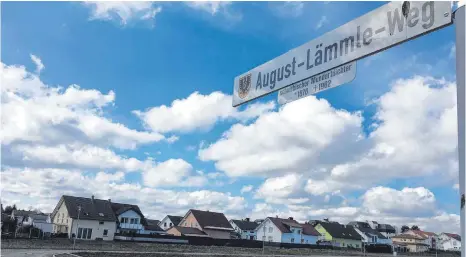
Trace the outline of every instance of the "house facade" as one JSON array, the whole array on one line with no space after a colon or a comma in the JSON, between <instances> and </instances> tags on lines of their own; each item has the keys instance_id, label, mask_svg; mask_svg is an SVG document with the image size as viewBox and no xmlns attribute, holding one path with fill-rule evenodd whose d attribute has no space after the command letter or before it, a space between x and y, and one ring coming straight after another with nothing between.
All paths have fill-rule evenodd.
<instances>
[{"instance_id":1,"label":"house facade","mask_svg":"<svg viewBox=\"0 0 466 257\"><path fill-rule=\"evenodd\" d=\"M51 234L53 231L53 225L51 221L50 215L46 214L30 214L24 219L23 224L24 225L30 225L41 230L41 231L47 235L47 234Z\"/></svg>"},{"instance_id":2,"label":"house facade","mask_svg":"<svg viewBox=\"0 0 466 257\"><path fill-rule=\"evenodd\" d=\"M180 222L178 226L183 227L187 227L196 228L206 233L209 237L221 239L231 239L231 234L234 230L230 223L226 218L224 214L215 212L205 211L190 209L186 214Z\"/></svg>"},{"instance_id":3,"label":"house facade","mask_svg":"<svg viewBox=\"0 0 466 257\"><path fill-rule=\"evenodd\" d=\"M400 234L391 238L392 240L395 251L400 252L406 252L404 251L413 252L424 252L428 250L429 249L429 245L425 243L425 239L417 235L407 234Z\"/></svg>"},{"instance_id":4,"label":"house facade","mask_svg":"<svg viewBox=\"0 0 466 257\"><path fill-rule=\"evenodd\" d=\"M372 244L379 244L392 245L392 240L386 237L381 233L376 230L371 228L369 224L366 222L362 222L355 221L348 223L349 226L353 226L353 227L357 233L361 236L362 240L362 241L365 245Z\"/></svg>"},{"instance_id":5,"label":"house facade","mask_svg":"<svg viewBox=\"0 0 466 257\"><path fill-rule=\"evenodd\" d=\"M166 231L166 232L171 235L180 236L199 237L210 237L206 233L197 228L190 227L174 226L170 228Z\"/></svg>"},{"instance_id":6,"label":"house facade","mask_svg":"<svg viewBox=\"0 0 466 257\"><path fill-rule=\"evenodd\" d=\"M158 220L145 219L144 229L141 232L141 234L159 234L163 235L168 233L157 225L161 222Z\"/></svg>"},{"instance_id":7,"label":"house facade","mask_svg":"<svg viewBox=\"0 0 466 257\"><path fill-rule=\"evenodd\" d=\"M457 234L447 233L440 233L438 237L438 249L446 251L461 251L461 236Z\"/></svg>"},{"instance_id":8,"label":"house facade","mask_svg":"<svg viewBox=\"0 0 466 257\"><path fill-rule=\"evenodd\" d=\"M51 217L53 224L53 233L67 233L69 239L74 238L82 240L96 240L96 239L109 241L113 240L117 227L116 223L117 219L111 207L111 203L107 200L95 199L93 195L91 198L69 196L63 195L52 213Z\"/></svg>"},{"instance_id":9,"label":"house facade","mask_svg":"<svg viewBox=\"0 0 466 257\"><path fill-rule=\"evenodd\" d=\"M166 215L158 224L158 226L162 228L163 230L167 230L172 227L174 226L178 226L183 217L179 216L170 215Z\"/></svg>"},{"instance_id":10,"label":"house facade","mask_svg":"<svg viewBox=\"0 0 466 257\"><path fill-rule=\"evenodd\" d=\"M256 233L256 229L259 224L255 222L250 221L249 218L247 218L243 220L231 220L229 221L231 225L236 232L239 236L240 239L256 240L257 238Z\"/></svg>"},{"instance_id":11,"label":"house facade","mask_svg":"<svg viewBox=\"0 0 466 257\"><path fill-rule=\"evenodd\" d=\"M362 239L358 232L351 226L346 225L342 225L338 223L334 222L319 222L315 225L315 229L322 235L324 241L330 242L334 246L340 247L361 248L362 246Z\"/></svg>"},{"instance_id":12,"label":"house facade","mask_svg":"<svg viewBox=\"0 0 466 257\"><path fill-rule=\"evenodd\" d=\"M13 210L11 214L11 218L14 220L16 220L18 226L21 226L28 216L32 214L37 214L33 211L15 210Z\"/></svg>"},{"instance_id":13,"label":"house facade","mask_svg":"<svg viewBox=\"0 0 466 257\"><path fill-rule=\"evenodd\" d=\"M373 229L377 231L387 238L389 239L394 236L398 234L399 234L398 228L389 224L380 224L376 221L366 221L367 224Z\"/></svg>"},{"instance_id":14,"label":"house facade","mask_svg":"<svg viewBox=\"0 0 466 257\"><path fill-rule=\"evenodd\" d=\"M301 224L296 221L291 217L287 219L268 217L259 225L256 229L257 240L269 242L283 243L302 244L315 244L319 238L320 234L309 224Z\"/></svg>"},{"instance_id":15,"label":"house facade","mask_svg":"<svg viewBox=\"0 0 466 257\"><path fill-rule=\"evenodd\" d=\"M402 234L404 234L415 235L419 237L424 239L424 243L428 245L428 247L432 249L436 249L437 247L437 236L435 233L431 232L424 231L420 230L409 230Z\"/></svg>"}]
</instances>

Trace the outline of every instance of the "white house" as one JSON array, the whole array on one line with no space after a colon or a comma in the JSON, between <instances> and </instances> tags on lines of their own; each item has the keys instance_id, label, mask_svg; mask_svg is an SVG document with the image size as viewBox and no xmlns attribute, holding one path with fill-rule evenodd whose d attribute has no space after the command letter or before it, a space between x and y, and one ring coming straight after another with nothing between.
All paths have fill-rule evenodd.
<instances>
[{"instance_id":1,"label":"white house","mask_svg":"<svg viewBox=\"0 0 466 257\"><path fill-rule=\"evenodd\" d=\"M366 223L373 229L379 232L384 236L389 239L390 239L394 236L398 235L399 233L398 228L389 224L379 224L378 222L374 221L367 221Z\"/></svg>"},{"instance_id":2,"label":"white house","mask_svg":"<svg viewBox=\"0 0 466 257\"><path fill-rule=\"evenodd\" d=\"M383 235L382 233L372 228L371 227L367 222L363 222L353 221L347 224L350 226L354 226L353 227L356 231L362 238L362 242L366 244L366 245L371 244L379 244L392 245L392 240Z\"/></svg>"},{"instance_id":3,"label":"white house","mask_svg":"<svg viewBox=\"0 0 466 257\"><path fill-rule=\"evenodd\" d=\"M441 233L438 237L438 249L448 251L461 251L461 236L457 234L447 233Z\"/></svg>"},{"instance_id":4,"label":"white house","mask_svg":"<svg viewBox=\"0 0 466 257\"><path fill-rule=\"evenodd\" d=\"M233 219L229 221L231 225L236 232L240 237L241 239L256 240L256 229L259 224L255 222L250 221L249 218L247 218L243 220L233 220Z\"/></svg>"},{"instance_id":5,"label":"white house","mask_svg":"<svg viewBox=\"0 0 466 257\"><path fill-rule=\"evenodd\" d=\"M107 200L95 199L93 195L91 198L69 196L63 195L60 199L51 216L53 224L53 233L67 233L69 238L75 238L83 240L104 240L109 241L113 240L117 225L116 224L117 219L111 207L111 203Z\"/></svg>"},{"instance_id":6,"label":"white house","mask_svg":"<svg viewBox=\"0 0 466 257\"><path fill-rule=\"evenodd\" d=\"M178 226L183 217L179 216L170 215L166 215L158 224L158 226L162 228L163 230L167 230L172 227L174 226Z\"/></svg>"},{"instance_id":7,"label":"white house","mask_svg":"<svg viewBox=\"0 0 466 257\"><path fill-rule=\"evenodd\" d=\"M283 243L306 244L316 244L317 240L319 239L320 235L311 224L301 224L296 221L291 217L289 219L285 219L269 217L267 217L256 229L257 240L270 242Z\"/></svg>"},{"instance_id":8,"label":"white house","mask_svg":"<svg viewBox=\"0 0 466 257\"><path fill-rule=\"evenodd\" d=\"M50 215L46 214L30 214L24 219L23 224L24 225L31 225L36 228L40 229L43 233L48 234L52 233L53 229L53 225L51 221Z\"/></svg>"},{"instance_id":9,"label":"white house","mask_svg":"<svg viewBox=\"0 0 466 257\"><path fill-rule=\"evenodd\" d=\"M22 225L24 220L28 217L28 215L32 214L36 214L36 212L32 211L17 210L13 210L11 214L11 218L14 219L16 219L18 227Z\"/></svg>"},{"instance_id":10,"label":"white house","mask_svg":"<svg viewBox=\"0 0 466 257\"><path fill-rule=\"evenodd\" d=\"M108 201L111 203L112 210L113 210L117 218L117 226L116 233L124 233L149 234L167 234L150 219L151 224L148 224L149 220L145 219L143 214L137 205L126 204L118 203L111 202L110 198Z\"/></svg>"}]
</instances>

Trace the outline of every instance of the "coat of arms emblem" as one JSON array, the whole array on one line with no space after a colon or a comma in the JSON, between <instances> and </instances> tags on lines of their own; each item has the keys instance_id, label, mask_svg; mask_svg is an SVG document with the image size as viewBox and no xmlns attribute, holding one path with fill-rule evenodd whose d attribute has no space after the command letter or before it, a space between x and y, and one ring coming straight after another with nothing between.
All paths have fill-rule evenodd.
<instances>
[{"instance_id":1,"label":"coat of arms emblem","mask_svg":"<svg viewBox=\"0 0 466 257\"><path fill-rule=\"evenodd\" d=\"M251 86L251 74L247 74L239 79L239 83L238 94L241 99L244 99L248 94L250 90Z\"/></svg>"}]
</instances>

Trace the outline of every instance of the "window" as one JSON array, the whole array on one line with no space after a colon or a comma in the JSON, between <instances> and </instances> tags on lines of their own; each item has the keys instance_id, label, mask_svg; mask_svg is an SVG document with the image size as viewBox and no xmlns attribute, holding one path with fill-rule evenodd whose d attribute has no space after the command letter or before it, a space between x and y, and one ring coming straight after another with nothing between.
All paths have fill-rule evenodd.
<instances>
[{"instance_id":1,"label":"window","mask_svg":"<svg viewBox=\"0 0 466 257\"><path fill-rule=\"evenodd\" d=\"M271 236L269 236L268 239L269 242L272 242L273 241L273 237Z\"/></svg>"},{"instance_id":2,"label":"window","mask_svg":"<svg viewBox=\"0 0 466 257\"><path fill-rule=\"evenodd\" d=\"M342 246L345 247L345 243L342 243Z\"/></svg>"},{"instance_id":3,"label":"window","mask_svg":"<svg viewBox=\"0 0 466 257\"><path fill-rule=\"evenodd\" d=\"M107 236L108 235L108 231L109 230L105 229L103 231L103 236Z\"/></svg>"},{"instance_id":4,"label":"window","mask_svg":"<svg viewBox=\"0 0 466 257\"><path fill-rule=\"evenodd\" d=\"M105 223L103 221L99 221L99 225L103 225Z\"/></svg>"},{"instance_id":5,"label":"window","mask_svg":"<svg viewBox=\"0 0 466 257\"><path fill-rule=\"evenodd\" d=\"M294 243L294 238L291 238L291 243Z\"/></svg>"},{"instance_id":6,"label":"window","mask_svg":"<svg viewBox=\"0 0 466 257\"><path fill-rule=\"evenodd\" d=\"M139 218L135 218L135 224L139 224Z\"/></svg>"},{"instance_id":7,"label":"window","mask_svg":"<svg viewBox=\"0 0 466 257\"><path fill-rule=\"evenodd\" d=\"M356 244L356 248L359 248L359 246L360 245Z\"/></svg>"},{"instance_id":8,"label":"window","mask_svg":"<svg viewBox=\"0 0 466 257\"><path fill-rule=\"evenodd\" d=\"M135 224L135 219L134 218L130 218L130 224Z\"/></svg>"},{"instance_id":9,"label":"window","mask_svg":"<svg viewBox=\"0 0 466 257\"><path fill-rule=\"evenodd\" d=\"M128 218L122 217L121 219L121 223L128 223Z\"/></svg>"},{"instance_id":10,"label":"window","mask_svg":"<svg viewBox=\"0 0 466 257\"><path fill-rule=\"evenodd\" d=\"M164 224L164 227L168 226L167 225L166 221ZM171 223L170 224L171 226Z\"/></svg>"},{"instance_id":11,"label":"window","mask_svg":"<svg viewBox=\"0 0 466 257\"><path fill-rule=\"evenodd\" d=\"M269 227L269 233L272 233L273 231L273 227Z\"/></svg>"},{"instance_id":12,"label":"window","mask_svg":"<svg viewBox=\"0 0 466 257\"><path fill-rule=\"evenodd\" d=\"M173 225L174 224L170 222L169 226L172 227ZM163 226L166 226L166 222L165 225Z\"/></svg>"},{"instance_id":13,"label":"window","mask_svg":"<svg viewBox=\"0 0 466 257\"><path fill-rule=\"evenodd\" d=\"M298 229L297 232L297 234L301 234L301 230Z\"/></svg>"},{"instance_id":14,"label":"window","mask_svg":"<svg viewBox=\"0 0 466 257\"><path fill-rule=\"evenodd\" d=\"M92 231L92 229L90 228L86 229L88 230L87 239L91 239Z\"/></svg>"},{"instance_id":15,"label":"window","mask_svg":"<svg viewBox=\"0 0 466 257\"><path fill-rule=\"evenodd\" d=\"M304 243L304 239L301 239L301 243Z\"/></svg>"},{"instance_id":16,"label":"window","mask_svg":"<svg viewBox=\"0 0 466 257\"><path fill-rule=\"evenodd\" d=\"M78 232L77 238L81 238L82 234L82 228L80 228L79 227Z\"/></svg>"}]
</instances>

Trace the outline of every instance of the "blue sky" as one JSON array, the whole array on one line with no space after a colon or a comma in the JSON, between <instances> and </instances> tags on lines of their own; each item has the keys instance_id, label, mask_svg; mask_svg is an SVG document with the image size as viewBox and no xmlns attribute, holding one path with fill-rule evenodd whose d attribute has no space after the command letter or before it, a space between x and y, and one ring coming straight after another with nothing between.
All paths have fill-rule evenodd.
<instances>
[{"instance_id":1,"label":"blue sky","mask_svg":"<svg viewBox=\"0 0 466 257\"><path fill-rule=\"evenodd\" d=\"M237 109L231 108L231 95L234 77L380 6L386 2L252 2L192 3L174 2L160 3L138 2L93 3L65 2L9 2L2 4L1 26L2 96L2 201L25 207L36 206L50 212L62 194L111 198L117 201L138 203L146 215L157 219L169 214L183 214L189 207L222 211L229 217L276 215L293 216L300 220L328 217L344 222L356 219L374 219L397 224L416 224L426 229L459 231L456 151L454 25L359 61L356 80L348 84L293 103L280 109L274 93Z\"/></svg>"}]
</instances>

